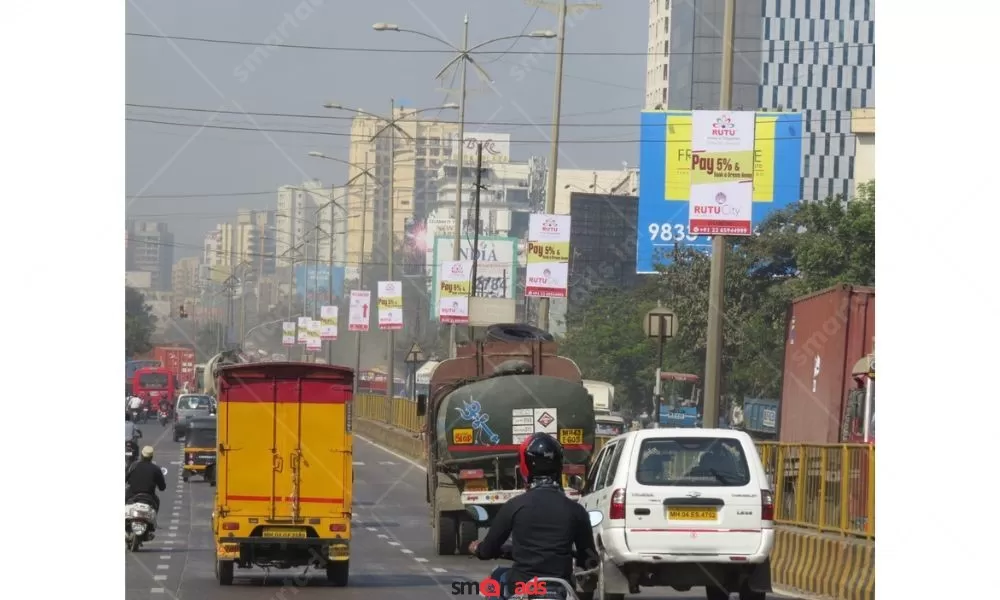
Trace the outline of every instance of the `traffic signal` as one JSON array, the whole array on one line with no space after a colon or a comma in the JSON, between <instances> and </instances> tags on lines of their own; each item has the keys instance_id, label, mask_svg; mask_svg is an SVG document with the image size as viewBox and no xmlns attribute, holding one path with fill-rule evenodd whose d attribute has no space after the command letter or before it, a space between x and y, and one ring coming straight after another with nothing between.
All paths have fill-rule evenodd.
<instances>
[{"instance_id":1,"label":"traffic signal","mask_svg":"<svg viewBox=\"0 0 1000 600\"><path fill-rule=\"evenodd\" d=\"M179 306L179 318L184 319L188 318L188 314L185 309L185 308L183 304Z\"/></svg>"}]
</instances>

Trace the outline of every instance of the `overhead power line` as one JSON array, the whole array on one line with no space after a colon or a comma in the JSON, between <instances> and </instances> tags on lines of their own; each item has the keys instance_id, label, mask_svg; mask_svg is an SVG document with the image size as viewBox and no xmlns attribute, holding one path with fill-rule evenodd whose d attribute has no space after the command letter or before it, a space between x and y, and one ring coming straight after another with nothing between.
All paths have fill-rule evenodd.
<instances>
[{"instance_id":1,"label":"overhead power line","mask_svg":"<svg viewBox=\"0 0 1000 600\"><path fill-rule=\"evenodd\" d=\"M166 35L130 32L125 35L130 37L241 46L251 46L263 48L282 48L317 51L371 53L408 54L456 54L455 50L449 49L377 48L373 47L327 46L297 44L269 43L254 41L228 40L188 36ZM625 51L615 50L606 51L566 51L565 56L628 56L673 55L690 56L721 55L723 51L689 52ZM775 52L788 48L793 49L803 46L808 50L819 51L834 48L874 47L875 43L833 43L776 41ZM556 51L517 51L508 49L494 51L476 50L474 54L489 55L556 55ZM736 50L735 55L770 53L771 49L762 48L758 50Z\"/></svg>"}]
</instances>

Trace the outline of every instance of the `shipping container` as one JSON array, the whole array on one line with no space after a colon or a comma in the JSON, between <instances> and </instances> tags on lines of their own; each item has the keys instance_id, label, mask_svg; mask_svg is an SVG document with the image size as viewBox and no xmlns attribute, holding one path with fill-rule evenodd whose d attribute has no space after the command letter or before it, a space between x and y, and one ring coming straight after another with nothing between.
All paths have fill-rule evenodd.
<instances>
[{"instance_id":1,"label":"shipping container","mask_svg":"<svg viewBox=\"0 0 1000 600\"><path fill-rule=\"evenodd\" d=\"M858 385L851 374L856 361L874 353L875 306L875 288L846 285L839 285L793 300L787 318L783 377L778 432L779 440L783 442L812 443L836 443L847 440L842 432L848 395Z\"/></svg>"},{"instance_id":2,"label":"shipping container","mask_svg":"<svg viewBox=\"0 0 1000 600\"><path fill-rule=\"evenodd\" d=\"M164 368L168 369L175 374L179 386L187 385L188 390L196 390L196 377L195 366L196 354L193 348L182 346L170 345L172 346L158 346L153 349L155 359L161 361Z\"/></svg>"},{"instance_id":3,"label":"shipping container","mask_svg":"<svg viewBox=\"0 0 1000 600\"><path fill-rule=\"evenodd\" d=\"M777 418L779 407L779 401L771 399L745 398L743 405L743 428L746 432L768 435L774 435L777 430Z\"/></svg>"}]
</instances>

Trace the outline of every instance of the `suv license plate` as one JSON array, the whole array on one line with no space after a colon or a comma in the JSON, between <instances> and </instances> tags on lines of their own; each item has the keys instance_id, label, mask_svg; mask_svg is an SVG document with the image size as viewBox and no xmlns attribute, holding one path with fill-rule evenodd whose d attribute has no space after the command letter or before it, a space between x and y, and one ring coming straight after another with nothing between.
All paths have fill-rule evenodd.
<instances>
[{"instance_id":1,"label":"suv license plate","mask_svg":"<svg viewBox=\"0 0 1000 600\"><path fill-rule=\"evenodd\" d=\"M717 518L717 510L715 507L697 508L674 507L667 507L667 519L674 521L715 521Z\"/></svg>"}]
</instances>

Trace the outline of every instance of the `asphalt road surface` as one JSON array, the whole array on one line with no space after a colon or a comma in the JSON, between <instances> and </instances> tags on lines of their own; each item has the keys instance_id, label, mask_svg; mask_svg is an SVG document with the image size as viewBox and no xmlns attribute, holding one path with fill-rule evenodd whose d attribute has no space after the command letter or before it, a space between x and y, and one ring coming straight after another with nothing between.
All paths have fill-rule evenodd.
<instances>
[{"instance_id":1,"label":"asphalt road surface","mask_svg":"<svg viewBox=\"0 0 1000 600\"><path fill-rule=\"evenodd\" d=\"M441 557L433 554L425 494L425 473L415 464L356 436L354 450L355 474L353 531L350 580L347 588L328 587L323 571L237 569L233 587L220 587L214 576L214 548L210 527L214 489L198 477L185 484L180 479L181 444L172 441L168 430L155 423L143 426L144 443L154 443L156 463L169 469L167 491L162 494L157 536L137 553L126 553L126 600L308 600L312 598L347 600L403 599L420 600L453 598L452 582L480 580L489 574L495 564L464 557ZM654 588L632 597L702 600L705 592L700 587L683 593Z\"/></svg>"}]
</instances>

